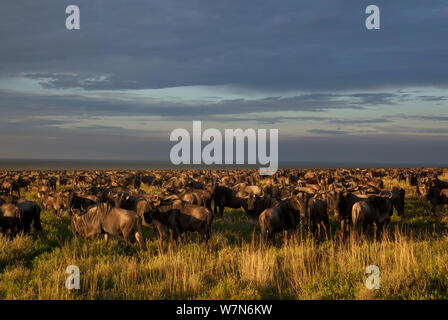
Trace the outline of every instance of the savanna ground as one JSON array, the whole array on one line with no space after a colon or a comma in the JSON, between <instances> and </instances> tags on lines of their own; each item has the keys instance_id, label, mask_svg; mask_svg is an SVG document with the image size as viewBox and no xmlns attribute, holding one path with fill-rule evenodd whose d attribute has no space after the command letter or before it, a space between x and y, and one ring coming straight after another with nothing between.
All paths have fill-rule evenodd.
<instances>
[{"instance_id":1,"label":"savanna ground","mask_svg":"<svg viewBox=\"0 0 448 320\"><path fill-rule=\"evenodd\" d=\"M59 219L43 209L41 219L45 231L27 236L18 236L14 239L0 238L0 299L448 299L448 211L446 207L440 209L438 218L432 216L425 201L417 197L415 189L401 184L406 190L406 219L394 215L388 231L383 234L381 239L376 239L371 236L351 237L342 241L338 232L338 223L331 218L332 235L318 243L298 232L286 240L280 235L274 245L263 245L259 238L259 229L248 222L242 210L226 210L223 220L214 218L212 238L207 245L194 236L190 241L176 246L164 240L160 246L153 230L144 228L148 252L140 252L136 243L130 250L125 250L123 241L112 237L106 247L102 237L86 240L72 236L68 215ZM68 265L76 265L80 268L81 289L69 291L65 286L65 281L68 276L65 272ZM367 265L377 265L380 269L380 290L367 290L365 283L367 277L365 273ZM400 184L396 181L384 179L386 189ZM27 192L24 198L39 202L34 192ZM154 188L142 187L146 192L151 193L159 191ZM448 181L447 176L440 178Z\"/></svg>"}]
</instances>

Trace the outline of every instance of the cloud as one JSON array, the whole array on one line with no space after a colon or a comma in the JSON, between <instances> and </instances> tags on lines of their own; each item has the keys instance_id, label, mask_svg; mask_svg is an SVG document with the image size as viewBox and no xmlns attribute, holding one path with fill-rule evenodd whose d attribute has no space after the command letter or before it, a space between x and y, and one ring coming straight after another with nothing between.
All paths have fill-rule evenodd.
<instances>
[{"instance_id":1,"label":"cloud","mask_svg":"<svg viewBox=\"0 0 448 320\"><path fill-rule=\"evenodd\" d=\"M328 121L335 124L351 125L355 125L360 124L358 125L368 124L387 123L392 122L392 120L381 118L376 118L372 119L332 119Z\"/></svg>"},{"instance_id":2,"label":"cloud","mask_svg":"<svg viewBox=\"0 0 448 320\"><path fill-rule=\"evenodd\" d=\"M18 117L22 115L33 116L79 116L83 117L102 116L124 116L135 115L156 116L174 119L190 120L199 119L205 120L220 116L224 119L238 121L236 116L245 114L281 112L323 112L331 110L362 110L382 103L393 105L400 100L401 95L387 94L387 101L383 98L385 94L381 93L364 95L318 93L297 95L292 97L271 97L259 99L243 99L221 100L217 102L195 101L185 101L175 102L149 98L143 99L136 98L132 99L124 99L120 97L100 96L95 97L78 94L69 94L29 93L0 90L0 109L7 117ZM257 116L257 121L264 123L289 119L302 120L321 120L326 118L312 117L268 116L265 120L263 116ZM387 121L374 119L372 120L359 120L367 122ZM342 120L331 120L335 123Z\"/></svg>"},{"instance_id":3,"label":"cloud","mask_svg":"<svg viewBox=\"0 0 448 320\"><path fill-rule=\"evenodd\" d=\"M448 116L440 115L413 115L400 114L396 115L391 115L390 118L393 119L407 119L429 121L448 121Z\"/></svg>"},{"instance_id":4,"label":"cloud","mask_svg":"<svg viewBox=\"0 0 448 320\"><path fill-rule=\"evenodd\" d=\"M348 132L340 130L333 130L317 129L314 129L306 131L313 134L324 135L344 135L348 133Z\"/></svg>"},{"instance_id":5,"label":"cloud","mask_svg":"<svg viewBox=\"0 0 448 320\"><path fill-rule=\"evenodd\" d=\"M418 98L419 98L423 101L430 102L434 102L444 101L448 100L448 98L445 96L419 96Z\"/></svg>"},{"instance_id":6,"label":"cloud","mask_svg":"<svg viewBox=\"0 0 448 320\"><path fill-rule=\"evenodd\" d=\"M75 1L81 10L81 30L68 32L64 27L66 1L42 0L29 11L27 0L1 2L0 30L9 30L2 39L0 72L4 75L21 75L40 80L44 88L82 88L88 90L138 89L201 85L230 85L257 90L278 92L291 90L316 91L357 90L419 86L447 87L448 81L447 42L442 40L446 38L446 0L425 1L409 0L405 5L395 1L379 0L374 4L380 6L382 27L380 31L367 31L364 26L365 10L370 1L304 1L286 0L279 3L268 1L253 2L234 0L219 2L168 0L144 1L130 0L125 3L118 0L99 1L79 0Z\"/></svg>"}]
</instances>

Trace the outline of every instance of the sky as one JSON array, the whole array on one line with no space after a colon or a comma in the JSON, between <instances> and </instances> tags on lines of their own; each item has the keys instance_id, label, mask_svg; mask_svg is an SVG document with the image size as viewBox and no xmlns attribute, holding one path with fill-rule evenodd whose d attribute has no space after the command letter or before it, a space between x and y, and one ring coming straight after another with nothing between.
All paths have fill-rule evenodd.
<instances>
[{"instance_id":1,"label":"sky","mask_svg":"<svg viewBox=\"0 0 448 320\"><path fill-rule=\"evenodd\" d=\"M192 131L192 120L201 120L203 128L279 129L279 162L306 162L395 163L423 165L448 165L448 6L447 0L408 1L388 0L281 0L226 0L220 1L198 0L63 0L4 0L0 5L0 158L47 159L87 159L169 161L170 132L178 127ZM373 3L380 8L380 30L367 30L365 8ZM74 4L80 7L80 30L67 30L65 8Z\"/></svg>"}]
</instances>

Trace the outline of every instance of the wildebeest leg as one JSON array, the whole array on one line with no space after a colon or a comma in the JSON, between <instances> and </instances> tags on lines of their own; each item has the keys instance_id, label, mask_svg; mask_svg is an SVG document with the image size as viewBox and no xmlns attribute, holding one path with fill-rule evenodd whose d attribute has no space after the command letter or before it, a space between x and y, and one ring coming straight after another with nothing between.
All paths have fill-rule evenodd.
<instances>
[{"instance_id":1,"label":"wildebeest leg","mask_svg":"<svg viewBox=\"0 0 448 320\"><path fill-rule=\"evenodd\" d=\"M212 209L211 200L207 200L206 202L206 206L212 213Z\"/></svg>"},{"instance_id":2,"label":"wildebeest leg","mask_svg":"<svg viewBox=\"0 0 448 320\"><path fill-rule=\"evenodd\" d=\"M169 242L173 242L174 238L174 232L171 228L169 231Z\"/></svg>"},{"instance_id":3,"label":"wildebeest leg","mask_svg":"<svg viewBox=\"0 0 448 320\"><path fill-rule=\"evenodd\" d=\"M23 223L22 221L21 225L22 224L21 230L19 232L23 230L24 234L26 234L30 233L31 224L31 220L29 223Z\"/></svg>"},{"instance_id":4,"label":"wildebeest leg","mask_svg":"<svg viewBox=\"0 0 448 320\"><path fill-rule=\"evenodd\" d=\"M139 221L135 226L134 231L135 232L134 235L135 239L138 243L140 247L141 250L146 251L146 247L142 229L141 225L141 221L139 218L138 222Z\"/></svg>"},{"instance_id":5,"label":"wildebeest leg","mask_svg":"<svg viewBox=\"0 0 448 320\"><path fill-rule=\"evenodd\" d=\"M316 238L318 237L318 226L315 221L313 221L311 227L311 233L315 239Z\"/></svg>"},{"instance_id":6,"label":"wildebeest leg","mask_svg":"<svg viewBox=\"0 0 448 320\"><path fill-rule=\"evenodd\" d=\"M154 228L157 230L159 238L159 241L162 241L164 236L164 233L162 227L160 223L156 222Z\"/></svg>"},{"instance_id":7,"label":"wildebeest leg","mask_svg":"<svg viewBox=\"0 0 448 320\"><path fill-rule=\"evenodd\" d=\"M129 236L129 232L123 232L123 236L125 243L126 249L130 249L129 248L131 245L130 237Z\"/></svg>"},{"instance_id":8,"label":"wildebeest leg","mask_svg":"<svg viewBox=\"0 0 448 320\"><path fill-rule=\"evenodd\" d=\"M317 225L317 238L320 238L321 237L321 233L322 225L320 221Z\"/></svg>"},{"instance_id":9,"label":"wildebeest leg","mask_svg":"<svg viewBox=\"0 0 448 320\"><path fill-rule=\"evenodd\" d=\"M182 244L182 236L183 234L179 232L181 231L177 230L174 233L175 241L177 245Z\"/></svg>"},{"instance_id":10,"label":"wildebeest leg","mask_svg":"<svg viewBox=\"0 0 448 320\"><path fill-rule=\"evenodd\" d=\"M216 201L214 201L214 208L213 213L216 214L218 213L218 210Z\"/></svg>"},{"instance_id":11,"label":"wildebeest leg","mask_svg":"<svg viewBox=\"0 0 448 320\"><path fill-rule=\"evenodd\" d=\"M285 244L288 242L288 230L284 230L283 233L283 240Z\"/></svg>"},{"instance_id":12,"label":"wildebeest leg","mask_svg":"<svg viewBox=\"0 0 448 320\"><path fill-rule=\"evenodd\" d=\"M170 230L170 241L175 242L177 244L179 244L181 234L180 233L178 229L177 228L173 228L175 229Z\"/></svg>"},{"instance_id":13,"label":"wildebeest leg","mask_svg":"<svg viewBox=\"0 0 448 320\"><path fill-rule=\"evenodd\" d=\"M378 226L376 222L374 222L372 226L373 226L373 236L375 240L378 238ZM365 230L367 230L367 225L366 223Z\"/></svg>"},{"instance_id":14,"label":"wildebeest leg","mask_svg":"<svg viewBox=\"0 0 448 320\"><path fill-rule=\"evenodd\" d=\"M269 233L268 234L268 238L271 243L273 243L275 240L275 233L271 232Z\"/></svg>"},{"instance_id":15,"label":"wildebeest leg","mask_svg":"<svg viewBox=\"0 0 448 320\"><path fill-rule=\"evenodd\" d=\"M210 237L210 232L209 230L205 230L202 234L202 240L205 241L206 245L207 244Z\"/></svg>"},{"instance_id":16,"label":"wildebeest leg","mask_svg":"<svg viewBox=\"0 0 448 320\"><path fill-rule=\"evenodd\" d=\"M159 248L162 248L162 242L164 234L160 226L161 225L157 225L157 229L159 237L158 238L158 242Z\"/></svg>"},{"instance_id":17,"label":"wildebeest leg","mask_svg":"<svg viewBox=\"0 0 448 320\"><path fill-rule=\"evenodd\" d=\"M141 233L140 232L136 232L135 235L136 241L137 241L139 245L141 250L144 251L148 250L146 248L146 247L144 239Z\"/></svg>"},{"instance_id":18,"label":"wildebeest leg","mask_svg":"<svg viewBox=\"0 0 448 320\"><path fill-rule=\"evenodd\" d=\"M220 213L219 211L219 218L221 218L222 220L224 211L224 206L220 206L219 209Z\"/></svg>"},{"instance_id":19,"label":"wildebeest leg","mask_svg":"<svg viewBox=\"0 0 448 320\"><path fill-rule=\"evenodd\" d=\"M435 204L431 203L430 204L430 209L432 213L436 218L437 216L437 211L436 213L437 207Z\"/></svg>"},{"instance_id":20,"label":"wildebeest leg","mask_svg":"<svg viewBox=\"0 0 448 320\"><path fill-rule=\"evenodd\" d=\"M324 222L323 224L323 228L325 235L326 240L330 239L329 238L329 234L331 234L330 226L329 223Z\"/></svg>"}]
</instances>

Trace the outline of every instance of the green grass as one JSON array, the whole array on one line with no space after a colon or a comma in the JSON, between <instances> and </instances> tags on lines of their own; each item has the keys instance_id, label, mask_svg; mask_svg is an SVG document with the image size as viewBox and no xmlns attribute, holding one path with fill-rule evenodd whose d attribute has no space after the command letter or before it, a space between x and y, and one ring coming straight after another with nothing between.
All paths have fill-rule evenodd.
<instances>
[{"instance_id":1,"label":"green grass","mask_svg":"<svg viewBox=\"0 0 448 320\"><path fill-rule=\"evenodd\" d=\"M214 218L212 238L206 246L194 234L189 241L176 246L165 240L159 244L152 229L144 228L148 252L140 252L136 244L126 251L122 239L112 237L106 247L101 237L87 240L73 237L70 228L70 220L66 215L60 220L43 209L42 222L45 231L11 239L0 236L0 299L448 299L448 210L444 207L438 219L432 216L426 203L412 193L412 189L404 186L407 190L406 219L394 216L388 231L384 233L382 239L375 240L370 236L353 236L342 241L336 232L328 239L317 242L298 232L286 240L280 234L273 245L266 245L260 242L258 227L250 223L241 210L226 210L223 219ZM368 290L364 284L366 279L365 268L370 264L379 265L381 273L381 290ZM71 264L79 266L81 277L81 289L70 291L65 288L66 267ZM26 192L24 198L38 201L34 192ZM149 193L160 192L157 188L143 186L143 190ZM332 231L338 230L338 223L331 218ZM397 181L385 181L387 186L397 185Z\"/></svg>"}]
</instances>

